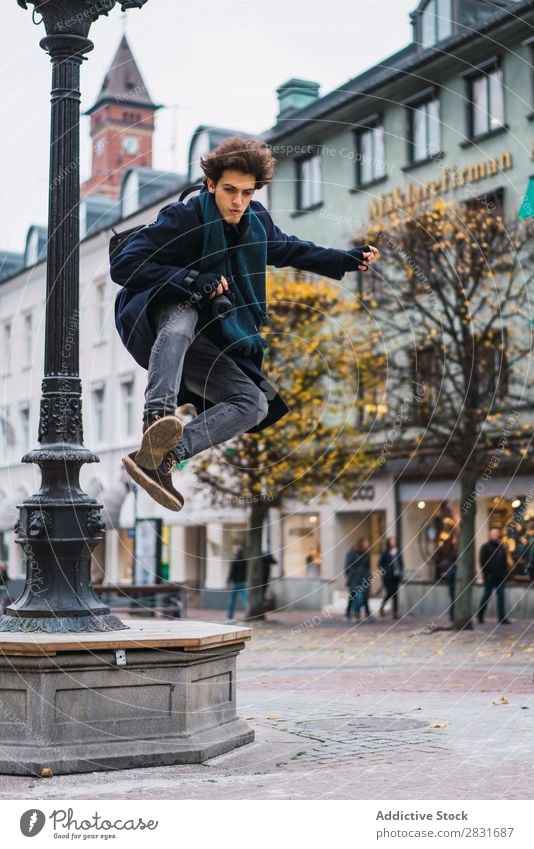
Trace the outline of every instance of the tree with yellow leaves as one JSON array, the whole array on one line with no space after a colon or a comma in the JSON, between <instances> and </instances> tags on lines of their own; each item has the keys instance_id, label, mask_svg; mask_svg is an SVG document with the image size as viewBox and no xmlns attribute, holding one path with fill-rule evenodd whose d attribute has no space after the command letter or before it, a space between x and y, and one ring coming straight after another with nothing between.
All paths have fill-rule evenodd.
<instances>
[{"instance_id":1,"label":"tree with yellow leaves","mask_svg":"<svg viewBox=\"0 0 534 849\"><path fill-rule=\"evenodd\" d=\"M268 276L269 323L262 332L269 344L264 359L264 371L291 409L275 426L256 433L246 433L221 448L215 448L199 457L195 466L199 483L209 488L218 503L248 505L249 618L263 618L265 590L261 552L262 529L270 507L279 507L289 498L307 502L315 497L326 499L334 492L350 499L369 464L364 458L362 435L357 426L357 387L363 371L369 371L369 360L359 355L353 343L354 324L359 319L360 303L341 286L320 280L309 282L297 281L286 272Z\"/></svg>"},{"instance_id":2,"label":"tree with yellow leaves","mask_svg":"<svg viewBox=\"0 0 534 849\"><path fill-rule=\"evenodd\" d=\"M402 436L393 451L414 473L431 474L437 469L457 476L461 489L459 526L456 530L459 556L457 568L454 628L472 628L472 589L475 579L475 519L477 502L492 475L526 471L532 432L531 324L529 307L534 277L531 256L532 223L517 222L506 226L495 210L479 199L457 207L445 204L424 210L415 217L398 214L371 235L382 254L379 268L370 272L383 296L373 317L381 331L382 353L388 358L388 395L391 419L401 404L409 400L409 414L402 423Z\"/></svg>"}]
</instances>

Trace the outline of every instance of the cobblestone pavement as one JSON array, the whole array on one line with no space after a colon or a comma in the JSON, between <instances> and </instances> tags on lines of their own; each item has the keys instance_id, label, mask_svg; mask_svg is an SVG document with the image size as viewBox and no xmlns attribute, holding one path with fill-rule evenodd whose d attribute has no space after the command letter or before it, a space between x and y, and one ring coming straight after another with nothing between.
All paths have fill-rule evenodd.
<instances>
[{"instance_id":1,"label":"cobblestone pavement","mask_svg":"<svg viewBox=\"0 0 534 849\"><path fill-rule=\"evenodd\" d=\"M498 627L489 624L459 635L446 630L444 620L424 621L406 617L398 622L379 620L350 626L338 616L325 618L313 613L273 614L267 623L257 626L253 638L239 662L238 711L256 729L256 742L200 765L142 769L38 779L0 777L0 798L117 799L262 799L373 799L531 799L533 793L532 764L534 757L534 625L529 620ZM197 618L216 618L206 612Z\"/></svg>"}]
</instances>

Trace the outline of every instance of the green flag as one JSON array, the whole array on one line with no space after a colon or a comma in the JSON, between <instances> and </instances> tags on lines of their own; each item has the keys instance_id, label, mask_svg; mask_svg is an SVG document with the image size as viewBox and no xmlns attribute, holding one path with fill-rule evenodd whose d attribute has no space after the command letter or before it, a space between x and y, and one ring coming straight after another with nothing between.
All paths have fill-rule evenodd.
<instances>
[{"instance_id":1,"label":"green flag","mask_svg":"<svg viewBox=\"0 0 534 849\"><path fill-rule=\"evenodd\" d=\"M522 205L518 213L518 217L521 219L527 219L534 216L534 177L529 177L529 183L527 189Z\"/></svg>"}]
</instances>

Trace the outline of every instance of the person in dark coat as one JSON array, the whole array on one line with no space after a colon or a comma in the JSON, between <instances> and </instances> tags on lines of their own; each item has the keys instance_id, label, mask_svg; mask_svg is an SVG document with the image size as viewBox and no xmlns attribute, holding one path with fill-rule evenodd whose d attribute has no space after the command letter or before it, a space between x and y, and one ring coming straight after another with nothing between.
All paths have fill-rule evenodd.
<instances>
[{"instance_id":1,"label":"person in dark coat","mask_svg":"<svg viewBox=\"0 0 534 849\"><path fill-rule=\"evenodd\" d=\"M115 322L122 341L137 362L148 370L141 448L124 459L125 470L159 502L173 511L183 507L183 498L173 485L171 473L175 463L243 433L260 431L278 421L289 409L261 370L263 353L267 343L259 332L268 317L265 289L266 266L291 267L340 280L345 273L362 269L376 258L378 251L372 245L345 251L322 247L281 232L262 203L252 200L254 192L271 181L275 162L267 145L260 141L231 137L200 159L205 179L199 196L163 208L156 222L139 230L111 257L111 278L123 287L115 301ZM200 414L184 427L174 413L177 406L190 402Z\"/></svg>"},{"instance_id":2,"label":"person in dark coat","mask_svg":"<svg viewBox=\"0 0 534 849\"><path fill-rule=\"evenodd\" d=\"M4 614L7 606L11 601L8 589L8 578L7 567L4 562L0 561L0 614Z\"/></svg>"},{"instance_id":3,"label":"person in dark coat","mask_svg":"<svg viewBox=\"0 0 534 849\"><path fill-rule=\"evenodd\" d=\"M272 566L278 563L277 559L272 554L269 550L262 553L261 561L262 563L262 571L263 583L262 587L263 603L265 610L272 609L273 601L270 591L271 573Z\"/></svg>"},{"instance_id":4,"label":"person in dark coat","mask_svg":"<svg viewBox=\"0 0 534 849\"><path fill-rule=\"evenodd\" d=\"M371 582L371 571L369 549L369 542L365 537L358 541L358 547L352 546L347 553L344 568L349 595L345 617L350 620L352 612L357 620L360 616L360 610L363 606L367 618L371 615L368 601Z\"/></svg>"},{"instance_id":5,"label":"person in dark coat","mask_svg":"<svg viewBox=\"0 0 534 849\"><path fill-rule=\"evenodd\" d=\"M402 555L398 547L397 538L393 536L387 539L385 550L382 552L379 563L379 567L382 577L385 593L380 608L380 615L384 616L384 608L389 599L392 599L393 609L393 619L399 619L398 606L398 591L404 570L404 564Z\"/></svg>"},{"instance_id":6,"label":"person in dark coat","mask_svg":"<svg viewBox=\"0 0 534 849\"><path fill-rule=\"evenodd\" d=\"M477 615L479 623L483 623L486 608L490 598L494 591L496 591L498 619L501 624L511 624L505 613L505 584L508 574L507 551L501 539L501 531L497 528L491 528L489 534L489 540L480 547L479 560L484 582L484 589Z\"/></svg>"},{"instance_id":7,"label":"person in dark coat","mask_svg":"<svg viewBox=\"0 0 534 849\"><path fill-rule=\"evenodd\" d=\"M247 560L245 559L243 550L241 546L236 546L234 552L234 556L231 562L227 580L227 588L229 591L227 609L227 619L233 619L237 598L240 594L245 610L247 605L247 593L246 589L247 583Z\"/></svg>"},{"instance_id":8,"label":"person in dark coat","mask_svg":"<svg viewBox=\"0 0 534 849\"><path fill-rule=\"evenodd\" d=\"M357 561L358 553L356 545L352 544L345 556L344 569L345 582L348 593L347 604L345 616L350 621L354 598L352 586L352 576L353 568Z\"/></svg>"}]
</instances>

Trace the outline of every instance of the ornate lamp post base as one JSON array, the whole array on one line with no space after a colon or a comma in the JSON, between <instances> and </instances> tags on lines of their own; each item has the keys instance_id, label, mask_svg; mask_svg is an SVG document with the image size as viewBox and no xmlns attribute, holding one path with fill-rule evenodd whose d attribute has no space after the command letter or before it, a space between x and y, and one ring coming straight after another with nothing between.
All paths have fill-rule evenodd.
<instances>
[{"instance_id":1,"label":"ornate lamp post base","mask_svg":"<svg viewBox=\"0 0 534 849\"><path fill-rule=\"evenodd\" d=\"M129 628L115 614L107 613L100 616L92 615L88 616L68 617L63 616L59 618L53 615L41 618L22 617L17 617L16 615L4 616L0 618L0 632L7 633L71 633L115 631Z\"/></svg>"},{"instance_id":2,"label":"ornate lamp post base","mask_svg":"<svg viewBox=\"0 0 534 849\"><path fill-rule=\"evenodd\" d=\"M38 439L41 447L25 455L22 461L39 465L42 477L41 489L21 505L16 530L26 563L26 583L21 597L8 607L0 622L0 632L67 632L123 630L128 628L93 593L90 581L91 554L102 538L105 526L100 513L101 505L84 493L79 484L79 474L82 464L98 462L98 457L83 446L81 387L79 376L79 154L80 65L94 46L87 36L92 23L113 9L116 0L16 0L25 9L32 3L35 23L44 22L46 34L40 45L49 54L52 65L50 161L45 344L45 357ZM147 0L121 0L122 9L142 7Z\"/></svg>"}]
</instances>

